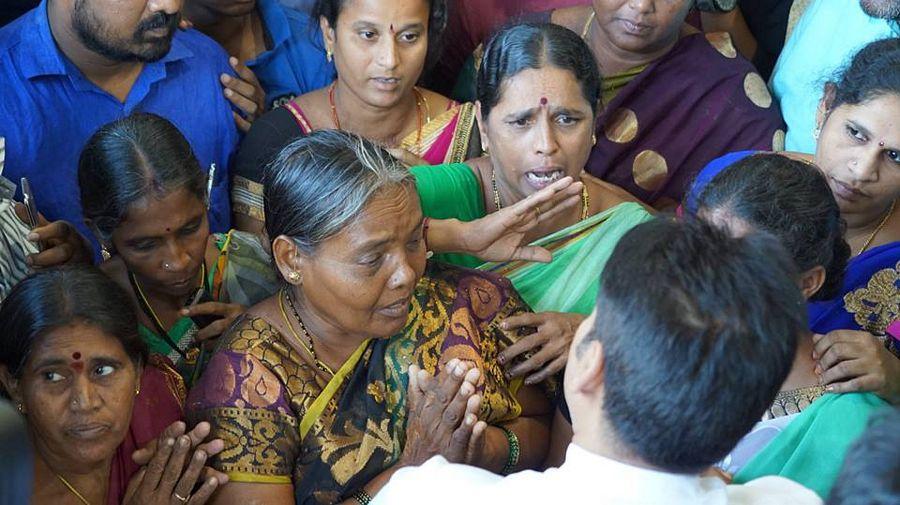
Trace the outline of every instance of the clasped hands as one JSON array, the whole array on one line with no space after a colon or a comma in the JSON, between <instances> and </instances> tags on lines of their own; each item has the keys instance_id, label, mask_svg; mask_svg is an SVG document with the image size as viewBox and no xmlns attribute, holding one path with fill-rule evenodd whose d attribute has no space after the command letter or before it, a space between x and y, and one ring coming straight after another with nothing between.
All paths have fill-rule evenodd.
<instances>
[{"instance_id":1,"label":"clasped hands","mask_svg":"<svg viewBox=\"0 0 900 505\"><path fill-rule=\"evenodd\" d=\"M483 460L483 437L488 424L479 419L482 397L476 390L482 373L472 364L455 358L447 363L438 375L434 376L414 365L409 367L408 407L405 448L398 462L399 466L416 466L422 464L433 456L440 455L453 463L477 464Z\"/></svg>"}]
</instances>

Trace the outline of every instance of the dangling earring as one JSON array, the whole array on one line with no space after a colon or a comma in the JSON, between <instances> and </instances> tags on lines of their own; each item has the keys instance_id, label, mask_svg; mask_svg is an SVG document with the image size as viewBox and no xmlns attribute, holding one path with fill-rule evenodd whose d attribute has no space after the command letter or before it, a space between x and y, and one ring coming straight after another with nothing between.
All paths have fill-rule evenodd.
<instances>
[{"instance_id":1,"label":"dangling earring","mask_svg":"<svg viewBox=\"0 0 900 505\"><path fill-rule=\"evenodd\" d=\"M592 146L595 146L597 142L596 132L595 134L592 134Z\"/></svg>"},{"instance_id":2,"label":"dangling earring","mask_svg":"<svg viewBox=\"0 0 900 505\"><path fill-rule=\"evenodd\" d=\"M817 125L814 129L813 134L814 139L818 140L821 132L821 128L818 126Z\"/></svg>"},{"instance_id":3,"label":"dangling earring","mask_svg":"<svg viewBox=\"0 0 900 505\"><path fill-rule=\"evenodd\" d=\"M24 405L20 402L19 401L16 405L16 408L19 413L24 415Z\"/></svg>"},{"instance_id":4,"label":"dangling earring","mask_svg":"<svg viewBox=\"0 0 900 505\"><path fill-rule=\"evenodd\" d=\"M288 275L288 279L290 283L296 284L300 282L301 280L301 276L299 272L295 271L291 271Z\"/></svg>"},{"instance_id":5,"label":"dangling earring","mask_svg":"<svg viewBox=\"0 0 900 505\"><path fill-rule=\"evenodd\" d=\"M331 63L333 58L333 53L331 49L330 48L326 48L326 59L328 63Z\"/></svg>"},{"instance_id":6,"label":"dangling earring","mask_svg":"<svg viewBox=\"0 0 900 505\"><path fill-rule=\"evenodd\" d=\"M105 244L102 244L100 253L103 260L103 261L107 261L111 258L111 254L109 250Z\"/></svg>"},{"instance_id":7,"label":"dangling earring","mask_svg":"<svg viewBox=\"0 0 900 505\"><path fill-rule=\"evenodd\" d=\"M135 390L135 396L138 396L140 393L140 385L138 385Z\"/></svg>"}]
</instances>

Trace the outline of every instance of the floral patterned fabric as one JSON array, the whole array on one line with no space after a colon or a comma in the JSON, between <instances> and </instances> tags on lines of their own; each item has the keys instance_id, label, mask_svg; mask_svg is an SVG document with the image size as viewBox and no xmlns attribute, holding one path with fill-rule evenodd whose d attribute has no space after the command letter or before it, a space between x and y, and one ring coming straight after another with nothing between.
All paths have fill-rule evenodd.
<instances>
[{"instance_id":1,"label":"floral patterned fabric","mask_svg":"<svg viewBox=\"0 0 900 505\"><path fill-rule=\"evenodd\" d=\"M211 464L237 482L293 484L297 504L332 503L345 499L398 460L405 444L407 369L412 362L433 373L454 357L474 362L484 373L480 388L484 399L480 417L493 425L519 417L522 408L516 397L519 383L508 383L495 356L519 337L500 330L499 323L506 317L529 310L507 280L490 274L432 263L417 286L404 332L389 338L370 340L359 347L358 358L351 357L346 377L339 371L331 382L300 356L288 339L262 318L246 317L231 329L187 402L188 418L194 422L206 420L213 425L213 436L224 439L226 448Z\"/></svg>"}]
</instances>

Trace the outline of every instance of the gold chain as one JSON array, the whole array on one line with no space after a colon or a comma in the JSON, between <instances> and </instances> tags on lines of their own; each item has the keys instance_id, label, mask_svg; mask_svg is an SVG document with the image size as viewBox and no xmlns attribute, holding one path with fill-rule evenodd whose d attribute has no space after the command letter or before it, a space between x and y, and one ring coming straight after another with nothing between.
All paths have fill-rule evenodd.
<instances>
[{"instance_id":1,"label":"gold chain","mask_svg":"<svg viewBox=\"0 0 900 505\"><path fill-rule=\"evenodd\" d=\"M895 199L891 204L889 209L879 224L867 239L863 245L855 255L858 256L867 250L870 245L879 232L882 230L889 220L892 215L894 211L897 200Z\"/></svg>"},{"instance_id":2,"label":"gold chain","mask_svg":"<svg viewBox=\"0 0 900 505\"><path fill-rule=\"evenodd\" d=\"M136 276L132 274L134 284L137 289L137 293L140 297L144 304L150 311L150 315L154 320L158 328L163 329L167 328L162 323L143 291L139 281ZM205 263L201 264L200 281L201 287L203 284L203 280L206 274L206 270Z\"/></svg>"},{"instance_id":3,"label":"gold chain","mask_svg":"<svg viewBox=\"0 0 900 505\"><path fill-rule=\"evenodd\" d=\"M285 323L295 338L309 355L311 356L317 368L323 372L332 376L336 375L328 365L318 359L314 349L312 337L306 328L295 307L292 299L286 289L282 289L282 296L279 296L279 306ZM305 343L301 337L296 331L291 323L284 306L284 300L286 297L293 313L300 328L309 341L309 344Z\"/></svg>"},{"instance_id":4,"label":"gold chain","mask_svg":"<svg viewBox=\"0 0 900 505\"><path fill-rule=\"evenodd\" d=\"M83 495L76 490L62 475L56 473L56 475L61 482L67 487L69 491L75 495L84 505L90 505L90 503L85 499Z\"/></svg>"},{"instance_id":5,"label":"gold chain","mask_svg":"<svg viewBox=\"0 0 900 505\"><path fill-rule=\"evenodd\" d=\"M494 203L497 211L501 210L502 208L498 186L495 175L495 171L492 167L491 176L491 183ZM582 200L582 211L580 220L585 220L588 216L590 205L590 199L585 185L583 185L581 196Z\"/></svg>"}]
</instances>

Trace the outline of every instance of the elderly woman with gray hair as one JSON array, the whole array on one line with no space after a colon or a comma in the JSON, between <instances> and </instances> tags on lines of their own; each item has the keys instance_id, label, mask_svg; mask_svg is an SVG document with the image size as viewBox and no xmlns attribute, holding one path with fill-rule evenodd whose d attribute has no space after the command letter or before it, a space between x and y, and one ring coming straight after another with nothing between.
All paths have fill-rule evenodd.
<instances>
[{"instance_id":1,"label":"elderly woman with gray hair","mask_svg":"<svg viewBox=\"0 0 900 505\"><path fill-rule=\"evenodd\" d=\"M508 380L495 358L520 336L500 330L500 320L529 310L508 281L492 274L428 263L428 249L444 247L426 241L434 237L451 242L458 222L424 220L412 175L385 150L351 133L322 130L288 145L269 166L265 192L266 228L283 287L277 294L254 306L227 333L187 402L188 418L209 421L227 447L211 464L228 475L231 481L215 498L215 503L367 503L398 467L420 464L435 454L503 473L539 465L546 453L551 405L545 391ZM514 233L484 248L499 228L529 230L549 214L577 204L580 185L567 180L536 197L554 210L536 213L534 198L491 220L482 220L480 237L469 236L469 250L481 250L483 256L510 255L509 246L522 238ZM542 257L547 251L521 248L512 254Z\"/></svg>"}]
</instances>

